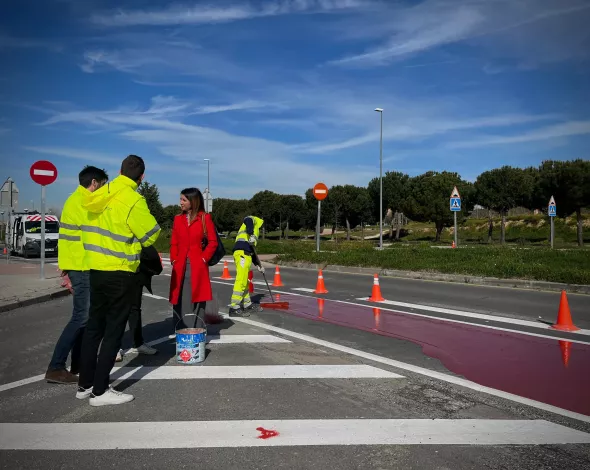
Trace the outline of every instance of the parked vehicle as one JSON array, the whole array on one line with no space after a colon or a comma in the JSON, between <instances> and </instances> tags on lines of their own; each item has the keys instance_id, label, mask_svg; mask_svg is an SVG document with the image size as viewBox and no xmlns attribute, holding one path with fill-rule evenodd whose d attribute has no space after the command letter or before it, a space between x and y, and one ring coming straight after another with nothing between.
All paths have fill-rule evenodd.
<instances>
[{"instance_id":1,"label":"parked vehicle","mask_svg":"<svg viewBox=\"0 0 590 470\"><path fill-rule=\"evenodd\" d=\"M12 255L19 255L26 258L32 256L40 256L41 252L41 216L39 212L33 211L34 212L11 213L9 216L6 229L6 239L7 247ZM52 215L45 215L45 256L57 255L58 248L59 228L59 221L57 217Z\"/></svg>"}]
</instances>

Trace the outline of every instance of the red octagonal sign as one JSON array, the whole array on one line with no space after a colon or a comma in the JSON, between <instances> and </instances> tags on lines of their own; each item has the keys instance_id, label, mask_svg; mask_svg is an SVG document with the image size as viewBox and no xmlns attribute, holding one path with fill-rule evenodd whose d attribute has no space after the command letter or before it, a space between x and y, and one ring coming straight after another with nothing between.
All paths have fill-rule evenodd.
<instances>
[{"instance_id":1,"label":"red octagonal sign","mask_svg":"<svg viewBox=\"0 0 590 470\"><path fill-rule=\"evenodd\" d=\"M44 186L52 184L57 178L58 174L57 169L51 162L42 160L36 162L31 166L30 171L30 175L33 181L38 184Z\"/></svg>"}]
</instances>

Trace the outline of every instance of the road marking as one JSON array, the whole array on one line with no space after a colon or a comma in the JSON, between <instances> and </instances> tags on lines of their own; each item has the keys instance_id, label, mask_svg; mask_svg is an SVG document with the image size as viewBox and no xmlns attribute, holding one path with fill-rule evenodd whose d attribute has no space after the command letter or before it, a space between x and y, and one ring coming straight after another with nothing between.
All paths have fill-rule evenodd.
<instances>
[{"instance_id":1,"label":"road marking","mask_svg":"<svg viewBox=\"0 0 590 470\"><path fill-rule=\"evenodd\" d=\"M476 313L432 306L408 303L388 300L385 300L377 303L397 306L419 310L423 310L460 316L480 319L490 321L513 324L530 327L539 328L546 330L549 328L546 324L525 320L511 318L507 317ZM590 330L580 330L573 333L583 335L590 335ZM368 301L368 298L358 298L355 300Z\"/></svg>"},{"instance_id":2,"label":"road marking","mask_svg":"<svg viewBox=\"0 0 590 470\"><path fill-rule=\"evenodd\" d=\"M376 362L394 367L464 387L473 390L509 400L563 416L586 422L590 422L590 416L585 415L506 392L481 385L471 381L439 372L380 356L313 337L245 318L236 317L231 320L243 323L280 334L332 349Z\"/></svg>"},{"instance_id":3,"label":"road marking","mask_svg":"<svg viewBox=\"0 0 590 470\"><path fill-rule=\"evenodd\" d=\"M207 335L207 342L211 344L227 344L250 343L292 343L289 340L272 335L263 335L247 334L243 335L235 334L225 334L221 335L217 334L218 335ZM163 343L176 338L177 337L173 334L152 341L147 343L148 345L152 346Z\"/></svg>"},{"instance_id":4,"label":"road marking","mask_svg":"<svg viewBox=\"0 0 590 470\"><path fill-rule=\"evenodd\" d=\"M45 376L45 374L41 374L36 376L6 384L0 385L0 392L1 392L15 388L25 385L43 380L44 380Z\"/></svg>"},{"instance_id":5,"label":"road marking","mask_svg":"<svg viewBox=\"0 0 590 470\"><path fill-rule=\"evenodd\" d=\"M168 300L168 298L152 294L145 292L144 291L143 296L155 299L162 300Z\"/></svg>"},{"instance_id":6,"label":"road marking","mask_svg":"<svg viewBox=\"0 0 590 470\"><path fill-rule=\"evenodd\" d=\"M314 289L310 288L305 288L299 287L301 288L292 288L292 290L296 291L300 291L310 293L314 293Z\"/></svg>"},{"instance_id":7,"label":"road marking","mask_svg":"<svg viewBox=\"0 0 590 470\"><path fill-rule=\"evenodd\" d=\"M590 443L590 434L542 420L431 419L309 419L305 420L241 420L217 421L138 422L80 423L11 423L1 424L3 431L0 435L0 450L99 450L185 448L218 448L292 446L385 445L547 445ZM276 431L272 438L260 439L260 428Z\"/></svg>"},{"instance_id":8,"label":"road marking","mask_svg":"<svg viewBox=\"0 0 590 470\"><path fill-rule=\"evenodd\" d=\"M363 304L355 302L346 301L331 299L325 299L329 301L366 308L378 308L384 311L415 316L447 322L469 325L470 326L484 328L530 336L549 339L557 341L564 340L574 343L590 345L590 340L573 339L569 337L559 335L559 331L555 330L550 330L556 335L548 335L507 328L491 325L487 325L466 321L440 317L423 313L423 314L396 309L383 307L381 303L375 303L372 305ZM304 297L315 299L320 297L309 296L288 291L275 290L272 292L276 293ZM228 285L227 283L219 281L210 281L213 283ZM500 319L506 317L494 317ZM496 321L501 323L501 319Z\"/></svg>"},{"instance_id":9,"label":"road marking","mask_svg":"<svg viewBox=\"0 0 590 470\"><path fill-rule=\"evenodd\" d=\"M386 378L397 379L403 376L368 365L350 364L343 365L271 365L249 366L212 366L190 367L174 366L142 367L131 375L128 375L134 368L130 367L119 367L112 370L111 376L113 380L119 380L120 375L127 375L129 379L154 380L201 379L311 379Z\"/></svg>"}]
</instances>

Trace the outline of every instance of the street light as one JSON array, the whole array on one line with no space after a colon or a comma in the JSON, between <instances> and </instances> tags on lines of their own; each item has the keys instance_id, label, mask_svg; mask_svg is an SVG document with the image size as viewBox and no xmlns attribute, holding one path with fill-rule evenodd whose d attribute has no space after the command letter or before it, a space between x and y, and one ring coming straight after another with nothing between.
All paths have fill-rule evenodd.
<instances>
[{"instance_id":1,"label":"street light","mask_svg":"<svg viewBox=\"0 0 590 470\"><path fill-rule=\"evenodd\" d=\"M375 108L375 111L380 113L380 222L379 245L379 249L382 250L383 248L383 195L382 172L382 165L383 131L383 108Z\"/></svg>"},{"instance_id":2,"label":"street light","mask_svg":"<svg viewBox=\"0 0 590 470\"><path fill-rule=\"evenodd\" d=\"M207 159L202 159L207 162L208 177L207 180L207 194L206 211L208 214L210 195L210 159L206 158Z\"/></svg>"}]
</instances>

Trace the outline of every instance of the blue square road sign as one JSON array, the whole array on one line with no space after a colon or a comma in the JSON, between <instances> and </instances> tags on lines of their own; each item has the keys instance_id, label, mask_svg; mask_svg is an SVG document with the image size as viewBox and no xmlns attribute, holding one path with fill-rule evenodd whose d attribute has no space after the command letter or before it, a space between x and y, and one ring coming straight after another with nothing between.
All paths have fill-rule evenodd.
<instances>
[{"instance_id":1,"label":"blue square road sign","mask_svg":"<svg viewBox=\"0 0 590 470\"><path fill-rule=\"evenodd\" d=\"M461 199L456 197L452 198L450 198L450 210L454 212L461 211Z\"/></svg>"}]
</instances>

